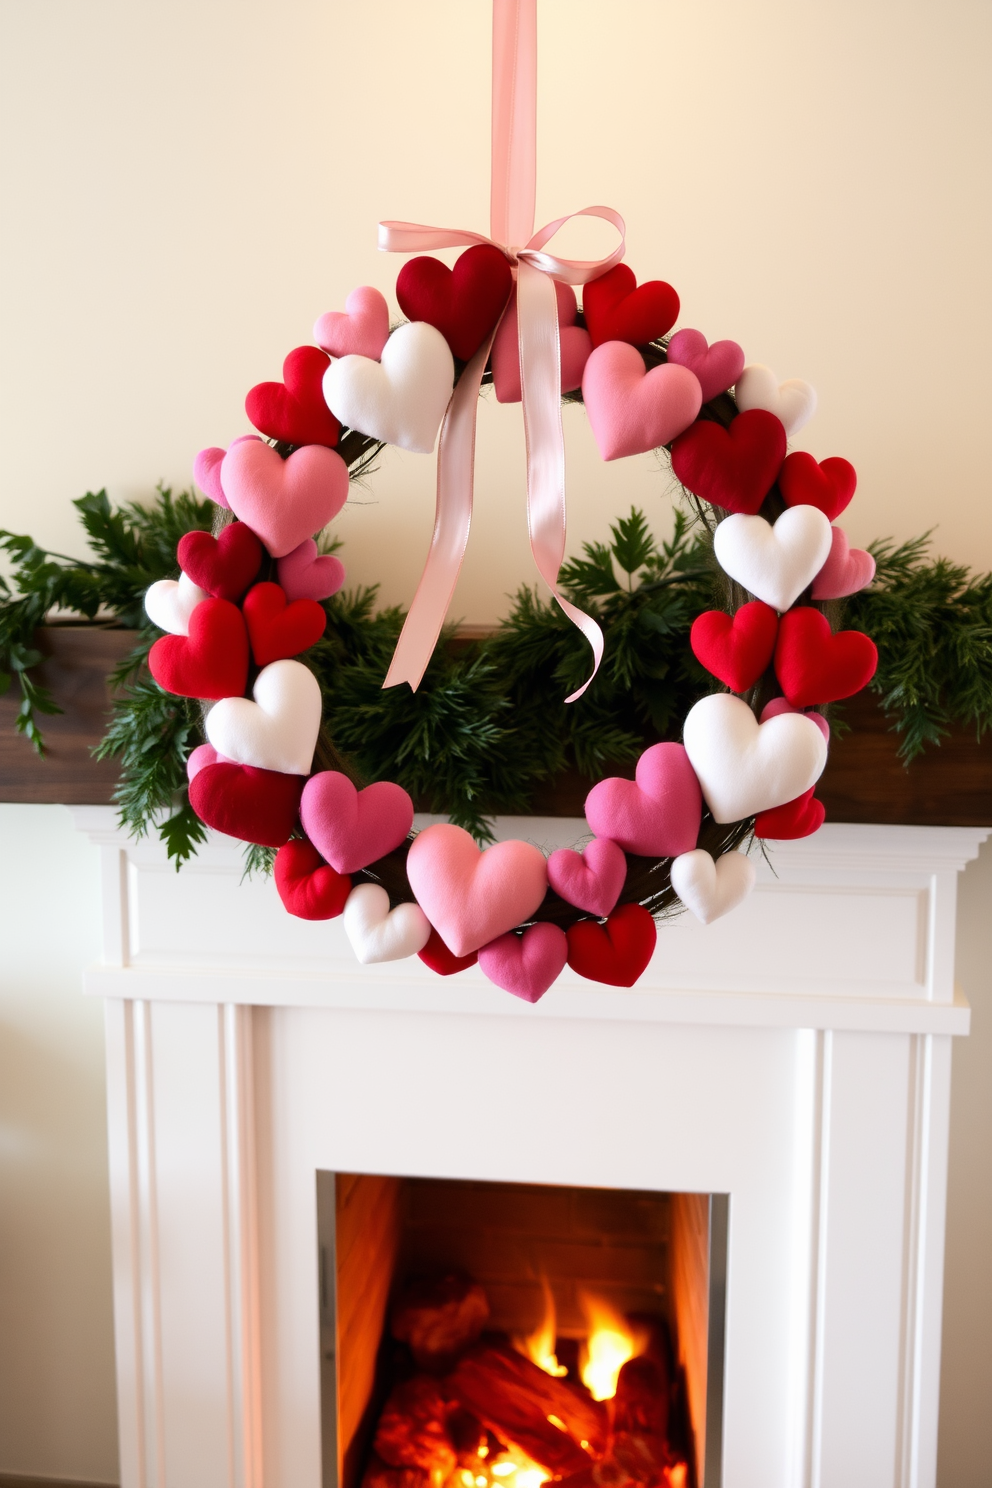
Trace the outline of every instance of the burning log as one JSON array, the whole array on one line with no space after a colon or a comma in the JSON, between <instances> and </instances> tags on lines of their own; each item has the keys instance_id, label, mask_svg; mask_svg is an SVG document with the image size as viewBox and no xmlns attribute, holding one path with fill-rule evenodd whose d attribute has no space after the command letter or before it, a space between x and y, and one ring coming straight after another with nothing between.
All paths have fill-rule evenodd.
<instances>
[{"instance_id":1,"label":"burning log","mask_svg":"<svg viewBox=\"0 0 992 1488\"><path fill-rule=\"evenodd\" d=\"M658 1353L641 1355L627 1361L619 1372L614 1400L613 1425L615 1433L636 1436L656 1436L664 1439L667 1433L671 1388L668 1370L662 1355Z\"/></svg>"},{"instance_id":2,"label":"burning log","mask_svg":"<svg viewBox=\"0 0 992 1488\"><path fill-rule=\"evenodd\" d=\"M447 1429L447 1419L450 1409L433 1377L416 1376L397 1387L388 1398L379 1419L373 1446L376 1454L387 1466L395 1468L416 1468L427 1474L432 1488L440 1488L457 1464L457 1454Z\"/></svg>"},{"instance_id":3,"label":"burning log","mask_svg":"<svg viewBox=\"0 0 992 1488\"><path fill-rule=\"evenodd\" d=\"M390 1329L393 1338L408 1344L419 1368L440 1372L450 1367L459 1354L478 1338L489 1316L489 1306L484 1289L466 1276L453 1273L440 1278L412 1281L403 1291L391 1314Z\"/></svg>"}]
</instances>

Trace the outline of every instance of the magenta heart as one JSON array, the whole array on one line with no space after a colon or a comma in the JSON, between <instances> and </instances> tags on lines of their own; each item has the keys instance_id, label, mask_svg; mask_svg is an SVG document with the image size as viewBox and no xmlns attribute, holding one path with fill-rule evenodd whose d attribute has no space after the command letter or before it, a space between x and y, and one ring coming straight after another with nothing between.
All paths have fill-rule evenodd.
<instances>
[{"instance_id":1,"label":"magenta heart","mask_svg":"<svg viewBox=\"0 0 992 1488\"><path fill-rule=\"evenodd\" d=\"M407 858L407 876L419 904L452 953L458 957L466 956L532 917L543 900L548 885L545 856L533 845L516 840L498 843L481 852L469 833L451 824L441 823L429 827L415 837Z\"/></svg>"},{"instance_id":2,"label":"magenta heart","mask_svg":"<svg viewBox=\"0 0 992 1488\"><path fill-rule=\"evenodd\" d=\"M638 759L634 782L614 776L600 781L590 792L585 801L586 820L597 837L610 838L627 852L648 857L676 857L695 848L701 823L702 797L699 783L683 745L675 743L661 743L648 748Z\"/></svg>"},{"instance_id":3,"label":"magenta heart","mask_svg":"<svg viewBox=\"0 0 992 1488\"><path fill-rule=\"evenodd\" d=\"M385 781L377 782L359 791L345 775L336 771L322 771L310 778L304 788L300 808L300 816L307 835L327 862L339 873L351 874L379 860L401 844L408 835L413 821L413 803L406 791L396 783Z\"/></svg>"},{"instance_id":4,"label":"magenta heart","mask_svg":"<svg viewBox=\"0 0 992 1488\"><path fill-rule=\"evenodd\" d=\"M332 519L348 497L348 467L334 450L318 445L302 446L284 460L274 448L255 438L233 443L225 456L221 470L223 488L232 511L255 532L275 559L285 557Z\"/></svg>"},{"instance_id":5,"label":"magenta heart","mask_svg":"<svg viewBox=\"0 0 992 1488\"><path fill-rule=\"evenodd\" d=\"M625 854L617 843L605 837L596 837L581 853L568 849L558 849L548 859L548 877L551 888L568 903L597 917L606 917L615 906L626 879L627 866Z\"/></svg>"},{"instance_id":6,"label":"magenta heart","mask_svg":"<svg viewBox=\"0 0 992 1488\"><path fill-rule=\"evenodd\" d=\"M845 597L858 592L871 583L875 575L875 561L871 554L864 550L850 548L847 536L841 528L833 526L831 530L832 537L831 549L825 564L814 579L811 593L814 600L821 601Z\"/></svg>"},{"instance_id":7,"label":"magenta heart","mask_svg":"<svg viewBox=\"0 0 992 1488\"><path fill-rule=\"evenodd\" d=\"M686 328L678 332L671 338L667 350L667 362L683 366L695 375L701 386L703 403L707 402L735 384L745 365L744 350L733 340L721 340L709 346L704 335L697 330Z\"/></svg>"},{"instance_id":8,"label":"magenta heart","mask_svg":"<svg viewBox=\"0 0 992 1488\"><path fill-rule=\"evenodd\" d=\"M313 334L317 345L334 358L354 354L378 361L389 335L389 315L387 301L380 291L370 286L362 286L350 292L345 303L345 312L331 311L322 315L314 325Z\"/></svg>"},{"instance_id":9,"label":"magenta heart","mask_svg":"<svg viewBox=\"0 0 992 1488\"><path fill-rule=\"evenodd\" d=\"M314 538L307 538L296 548L277 563L278 581L285 592L289 602L304 598L320 601L333 595L341 588L345 578L345 566L333 555L320 555Z\"/></svg>"},{"instance_id":10,"label":"magenta heart","mask_svg":"<svg viewBox=\"0 0 992 1488\"><path fill-rule=\"evenodd\" d=\"M818 712L812 711L807 712L790 704L785 697L781 696L773 699L766 704L761 713L759 723L763 723L770 718L785 713L801 713L819 728L824 738L829 744L830 734L830 727L826 718Z\"/></svg>"},{"instance_id":11,"label":"magenta heart","mask_svg":"<svg viewBox=\"0 0 992 1488\"><path fill-rule=\"evenodd\" d=\"M214 502L224 508L228 508L229 504L221 486L220 472L222 463L227 451L219 447L209 447L199 451L194 460L193 473L194 483Z\"/></svg>"},{"instance_id":12,"label":"magenta heart","mask_svg":"<svg viewBox=\"0 0 992 1488\"><path fill-rule=\"evenodd\" d=\"M541 922L527 928L522 936L510 931L479 949L478 964L489 980L499 987L532 1004L538 1001L558 977L566 964L568 947L565 932L559 927L546 922Z\"/></svg>"},{"instance_id":13,"label":"magenta heart","mask_svg":"<svg viewBox=\"0 0 992 1488\"><path fill-rule=\"evenodd\" d=\"M687 368L667 363L647 371L640 351L626 342L612 341L599 345L588 358L582 378L582 393L592 430L602 458L607 461L649 451L667 444L693 423L701 407L702 395L698 379Z\"/></svg>"},{"instance_id":14,"label":"magenta heart","mask_svg":"<svg viewBox=\"0 0 992 1488\"><path fill-rule=\"evenodd\" d=\"M576 296L571 287L556 282L561 366L561 392L571 391L581 386L583 371L592 349L591 337L587 331L574 325L577 313ZM492 350L492 373L497 400L502 403L521 402L521 390L516 293L515 288L510 302L497 331Z\"/></svg>"}]
</instances>

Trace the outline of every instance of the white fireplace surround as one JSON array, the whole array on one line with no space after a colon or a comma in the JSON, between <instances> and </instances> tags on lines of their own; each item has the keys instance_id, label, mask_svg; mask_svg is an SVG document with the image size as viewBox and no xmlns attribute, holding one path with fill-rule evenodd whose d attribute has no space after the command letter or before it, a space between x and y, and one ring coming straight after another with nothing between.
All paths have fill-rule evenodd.
<instances>
[{"instance_id":1,"label":"white fireplace surround","mask_svg":"<svg viewBox=\"0 0 992 1488\"><path fill-rule=\"evenodd\" d=\"M988 834L979 829L827 825L813 839L775 847L748 903L705 930L687 917L661 927L654 961L631 991L590 984L568 971L534 1008L492 987L477 969L441 980L415 960L365 968L356 965L339 921L311 925L286 916L270 883L242 883L240 846L218 836L177 876L157 843L126 840L110 808L75 808L76 825L102 847L104 954L85 982L106 1004L116 1340L122 1488L321 1488L316 1171L321 1170L729 1193L723 1488L934 1488L951 1041L968 1030L968 1006L954 993L955 878ZM550 847L577 842L583 822L504 818L499 830Z\"/></svg>"}]
</instances>

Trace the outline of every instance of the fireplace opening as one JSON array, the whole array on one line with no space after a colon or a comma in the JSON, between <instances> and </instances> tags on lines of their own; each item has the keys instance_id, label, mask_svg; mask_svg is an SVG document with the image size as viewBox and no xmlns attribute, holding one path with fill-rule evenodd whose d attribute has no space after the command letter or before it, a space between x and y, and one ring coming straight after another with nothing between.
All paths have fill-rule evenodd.
<instances>
[{"instance_id":1,"label":"fireplace opening","mask_svg":"<svg viewBox=\"0 0 992 1488\"><path fill-rule=\"evenodd\" d=\"M317 1174L323 1463L323 1488L543 1488L717 1488L720 1484L728 1196L321 1172Z\"/></svg>"}]
</instances>

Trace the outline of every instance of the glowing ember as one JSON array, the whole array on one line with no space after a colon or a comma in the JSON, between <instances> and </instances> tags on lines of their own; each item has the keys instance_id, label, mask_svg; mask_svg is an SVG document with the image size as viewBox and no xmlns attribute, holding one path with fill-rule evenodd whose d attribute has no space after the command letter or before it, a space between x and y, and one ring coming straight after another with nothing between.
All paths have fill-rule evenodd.
<instances>
[{"instance_id":1,"label":"glowing ember","mask_svg":"<svg viewBox=\"0 0 992 1488\"><path fill-rule=\"evenodd\" d=\"M643 1352L647 1342L646 1335L636 1329L603 1298L587 1293L581 1293L579 1298L588 1328L587 1338L580 1352L580 1372L583 1381L596 1401L612 1398L615 1394L619 1372L627 1361Z\"/></svg>"},{"instance_id":2,"label":"glowing ember","mask_svg":"<svg viewBox=\"0 0 992 1488\"><path fill-rule=\"evenodd\" d=\"M564 1377L567 1373L567 1367L559 1365L555 1351L557 1327L554 1297L546 1278L542 1277L543 1313L541 1322L535 1331L528 1335L514 1337L512 1341L515 1349L529 1359L546 1373L555 1377ZM530 1488L530 1484L523 1487Z\"/></svg>"},{"instance_id":3,"label":"glowing ember","mask_svg":"<svg viewBox=\"0 0 992 1488\"><path fill-rule=\"evenodd\" d=\"M463 1468L458 1475L463 1488L490 1488L494 1484L499 1488L540 1488L551 1476L519 1450L512 1447L500 1453L485 1465L484 1470L475 1473Z\"/></svg>"}]
</instances>

